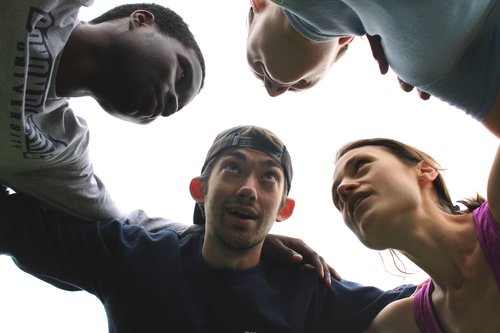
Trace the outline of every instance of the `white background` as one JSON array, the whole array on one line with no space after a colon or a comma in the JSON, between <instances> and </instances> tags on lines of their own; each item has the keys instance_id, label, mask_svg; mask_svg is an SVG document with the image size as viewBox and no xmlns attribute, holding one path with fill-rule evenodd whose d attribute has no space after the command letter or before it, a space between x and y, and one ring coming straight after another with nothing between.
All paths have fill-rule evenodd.
<instances>
[{"instance_id":1,"label":"white background","mask_svg":"<svg viewBox=\"0 0 500 333\"><path fill-rule=\"evenodd\" d=\"M366 249L348 230L331 202L330 191L334 155L337 148L345 142L355 139L378 136L394 138L416 146L434 156L446 170L445 175L454 200L480 193L485 194L487 178L498 141L478 123L461 111L435 99L425 102L418 99L416 93L405 93L401 91L393 74L380 75L366 40L357 37L345 57L340 60L318 86L307 92L286 94L276 98L268 97L262 85L249 71L246 61L246 20L249 6L248 1L238 0L207 1L195 0L158 1L180 14L190 26L205 55L207 70L205 87L192 103L174 116L143 126L126 123L106 115L91 98L71 99L71 106L88 121L91 132L91 154L96 172L106 184L117 203L127 212L140 207L153 216L161 216L190 224L194 205L188 190L189 179L198 175L206 153L216 135L225 128L240 124L253 124L269 128L284 140L292 156L295 174L290 194L297 202L294 217L275 226L272 232L301 238L325 257L344 278L386 289L405 283L419 283L427 276L406 261L406 271L415 274L398 275L390 255ZM0 258L0 332L87 332L107 333L107 324L103 307L96 298L84 292L64 292L21 272L6 255ZM80 11L81 20L89 20L106 10L126 2L102 0Z\"/></svg>"}]
</instances>

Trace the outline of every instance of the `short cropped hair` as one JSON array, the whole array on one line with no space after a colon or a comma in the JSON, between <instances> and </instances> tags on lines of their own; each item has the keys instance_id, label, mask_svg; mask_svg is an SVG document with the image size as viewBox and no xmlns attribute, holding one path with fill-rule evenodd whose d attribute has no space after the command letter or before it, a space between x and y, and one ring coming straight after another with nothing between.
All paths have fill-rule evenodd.
<instances>
[{"instance_id":1,"label":"short cropped hair","mask_svg":"<svg viewBox=\"0 0 500 333\"><path fill-rule=\"evenodd\" d=\"M116 19L130 16L135 10L148 10L154 15L155 23L159 30L159 31L168 36L176 39L185 47L194 51L200 63L202 71L202 79L201 88L204 84L205 72L205 64L203 55L193 35L188 26L180 16L170 9L154 3L137 3L135 4L126 4L115 7L90 21L91 24L96 24Z\"/></svg>"}]
</instances>

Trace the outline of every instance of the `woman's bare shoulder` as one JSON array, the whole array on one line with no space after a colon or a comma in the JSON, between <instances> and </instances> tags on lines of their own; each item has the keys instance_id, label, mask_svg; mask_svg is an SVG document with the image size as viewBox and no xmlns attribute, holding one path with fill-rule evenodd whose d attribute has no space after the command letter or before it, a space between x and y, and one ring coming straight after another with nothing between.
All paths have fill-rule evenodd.
<instances>
[{"instance_id":1,"label":"woman's bare shoulder","mask_svg":"<svg viewBox=\"0 0 500 333\"><path fill-rule=\"evenodd\" d=\"M371 325L364 333L386 333L395 332L416 333L420 333L416 325L413 315L413 297L408 297L408 298L399 300L391 303L388 305L376 316Z\"/></svg>"}]
</instances>

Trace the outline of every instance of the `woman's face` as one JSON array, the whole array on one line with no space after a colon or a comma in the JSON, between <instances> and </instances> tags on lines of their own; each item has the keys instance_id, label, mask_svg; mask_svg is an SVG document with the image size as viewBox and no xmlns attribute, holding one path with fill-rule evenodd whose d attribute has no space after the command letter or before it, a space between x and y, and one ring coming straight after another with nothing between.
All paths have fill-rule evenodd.
<instances>
[{"instance_id":1,"label":"woman's face","mask_svg":"<svg viewBox=\"0 0 500 333\"><path fill-rule=\"evenodd\" d=\"M418 176L417 167L406 165L385 148L378 146L366 146L350 150L336 162L333 180L332 193L333 203L342 214L345 223L356 235L364 245L376 249L384 249L389 247L388 243L394 238L394 234L398 232L398 228L409 228L409 222L412 216L417 210L422 202Z\"/></svg>"}]
</instances>

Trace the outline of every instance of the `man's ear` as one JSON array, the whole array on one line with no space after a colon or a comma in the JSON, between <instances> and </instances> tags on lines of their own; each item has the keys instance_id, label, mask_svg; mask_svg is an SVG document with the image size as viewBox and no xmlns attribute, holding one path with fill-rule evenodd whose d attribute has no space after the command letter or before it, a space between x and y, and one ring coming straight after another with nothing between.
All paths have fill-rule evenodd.
<instances>
[{"instance_id":1,"label":"man's ear","mask_svg":"<svg viewBox=\"0 0 500 333\"><path fill-rule=\"evenodd\" d=\"M438 170L427 162L425 161L421 161L418 165L418 173L419 181L421 184L432 183L439 175L439 170Z\"/></svg>"},{"instance_id":2,"label":"man's ear","mask_svg":"<svg viewBox=\"0 0 500 333\"><path fill-rule=\"evenodd\" d=\"M281 222L289 218L292 214L294 210L295 205L295 201L291 198L287 198L284 205L280 210L277 215L276 220L277 222Z\"/></svg>"},{"instance_id":3,"label":"man's ear","mask_svg":"<svg viewBox=\"0 0 500 333\"><path fill-rule=\"evenodd\" d=\"M154 15L150 11L144 10L135 10L130 16L131 21L130 22L130 27L132 28L136 28L142 26L149 25L153 25L154 23Z\"/></svg>"},{"instance_id":4,"label":"man's ear","mask_svg":"<svg viewBox=\"0 0 500 333\"><path fill-rule=\"evenodd\" d=\"M339 40L339 45L342 46L346 45L352 42L355 36L347 36L343 37L340 37Z\"/></svg>"},{"instance_id":5,"label":"man's ear","mask_svg":"<svg viewBox=\"0 0 500 333\"><path fill-rule=\"evenodd\" d=\"M196 177L191 180L189 187L190 192L193 199L199 204L203 204L204 202L204 193L201 181L199 177Z\"/></svg>"}]
</instances>

